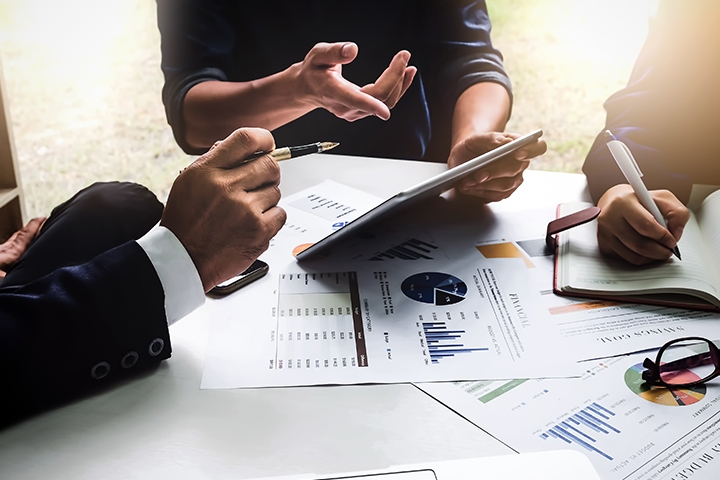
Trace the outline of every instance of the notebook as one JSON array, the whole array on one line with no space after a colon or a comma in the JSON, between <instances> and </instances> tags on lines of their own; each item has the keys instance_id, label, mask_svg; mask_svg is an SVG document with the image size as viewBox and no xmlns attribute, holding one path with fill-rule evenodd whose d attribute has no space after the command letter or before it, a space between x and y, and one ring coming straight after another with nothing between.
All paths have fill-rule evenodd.
<instances>
[{"instance_id":1,"label":"notebook","mask_svg":"<svg viewBox=\"0 0 720 480\"><path fill-rule=\"evenodd\" d=\"M316 475L310 474L268 478L263 480L434 480L530 480L599 480L600 478L587 457L580 452L569 450L543 452L435 462L431 463L402 466L379 470L349 472L331 475Z\"/></svg>"},{"instance_id":2,"label":"notebook","mask_svg":"<svg viewBox=\"0 0 720 480\"><path fill-rule=\"evenodd\" d=\"M313 245L296 255L296 259L300 262L313 258L327 256L336 244L360 232L375 222L398 213L411 206L421 201L438 195L450 189L461 179L475 171L535 141L541 137L543 132L539 129L535 131L494 149L469 161L441 173L408 189L401 191L371 210L346 225L314 243Z\"/></svg>"},{"instance_id":3,"label":"notebook","mask_svg":"<svg viewBox=\"0 0 720 480\"><path fill-rule=\"evenodd\" d=\"M683 260L672 257L667 261L639 267L620 260L605 258L599 251L596 236L597 222L595 221L573 228L559 234L555 270L554 289L556 293L576 296L708 310L720 310L720 190L708 196L691 215L678 244ZM588 204L570 203L559 205L558 217L580 210Z\"/></svg>"}]
</instances>

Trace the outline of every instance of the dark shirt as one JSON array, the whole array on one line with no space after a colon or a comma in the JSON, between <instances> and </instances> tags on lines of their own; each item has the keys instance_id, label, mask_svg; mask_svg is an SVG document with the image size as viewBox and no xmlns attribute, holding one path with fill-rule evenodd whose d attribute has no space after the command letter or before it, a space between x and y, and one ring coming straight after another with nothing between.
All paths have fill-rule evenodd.
<instances>
[{"instance_id":1,"label":"dark shirt","mask_svg":"<svg viewBox=\"0 0 720 480\"><path fill-rule=\"evenodd\" d=\"M336 141L342 143L333 153L368 156L446 161L449 151L453 107L458 96L472 84L488 81L497 82L512 91L500 54L490 42L491 25L484 2L459 1L383 0L248 1L244 0L157 0L159 26L162 37L162 67L165 78L163 96L167 117L179 145L188 153L204 153L190 147L184 140L182 109L184 97L193 85L210 80L243 82L275 74L302 60L316 43L353 41L359 46L359 54L351 64L343 66L343 77L360 86L374 82L398 51L406 48L412 55L410 64L418 67L418 73L411 87L391 112L391 119L386 122L374 117L351 123L336 117L324 109L317 109L273 132L278 147L322 141Z\"/></svg>"},{"instance_id":2,"label":"dark shirt","mask_svg":"<svg viewBox=\"0 0 720 480\"><path fill-rule=\"evenodd\" d=\"M627 87L611 96L605 103L607 114L606 126L619 139L627 144L644 175L643 179L649 189L670 189L683 203L688 201L692 184L720 184L720 31L717 27L717 21L720 17L720 3L715 0L705 0L694 2L661 1L656 18L651 20L648 37L635 65ZM586 157L583 170L587 177L592 197L596 202L608 188L621 183L627 183L611 156L600 134Z\"/></svg>"}]
</instances>

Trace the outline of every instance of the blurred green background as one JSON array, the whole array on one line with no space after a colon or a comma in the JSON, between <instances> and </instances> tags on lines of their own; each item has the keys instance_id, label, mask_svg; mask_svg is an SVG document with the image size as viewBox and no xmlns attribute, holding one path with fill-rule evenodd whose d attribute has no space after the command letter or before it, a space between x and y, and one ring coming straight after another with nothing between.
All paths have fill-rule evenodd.
<instances>
[{"instance_id":1,"label":"blurred green background","mask_svg":"<svg viewBox=\"0 0 720 480\"><path fill-rule=\"evenodd\" d=\"M166 122L160 95L163 81L160 69L160 42L153 0L0 0L0 48L28 215L48 215L51 208L91 182L103 180L130 180L145 184L164 200L178 171L191 161L175 144ZM487 0L493 26L493 42L504 54L506 65L514 85L515 102L508 130L523 133L543 127L550 151L542 157L533 161L531 168L578 173L591 142L604 125L603 100L625 84L647 31L648 18L654 11L658 0Z\"/></svg>"}]
</instances>

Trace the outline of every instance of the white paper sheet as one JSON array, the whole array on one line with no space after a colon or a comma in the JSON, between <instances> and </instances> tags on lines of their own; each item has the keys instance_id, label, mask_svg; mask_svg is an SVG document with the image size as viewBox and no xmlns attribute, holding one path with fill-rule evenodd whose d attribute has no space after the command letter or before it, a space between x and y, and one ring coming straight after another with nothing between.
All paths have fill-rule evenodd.
<instances>
[{"instance_id":1,"label":"white paper sheet","mask_svg":"<svg viewBox=\"0 0 720 480\"><path fill-rule=\"evenodd\" d=\"M526 315L525 305L539 301L526 291L515 267L489 268L478 263L457 260L393 263L391 268L376 262L315 262L310 265L290 265L273 275L263 291L254 293L250 305L247 296L239 296L217 303L213 327L223 334L211 341L202 382L202 388L218 388L334 384L379 383L486 378L512 378L518 376L571 376L579 374L574 358L578 355L563 347L559 334L551 328L543 327L539 318ZM547 345L554 345L555 351L548 355Z\"/></svg>"},{"instance_id":2,"label":"white paper sheet","mask_svg":"<svg viewBox=\"0 0 720 480\"><path fill-rule=\"evenodd\" d=\"M583 362L585 373L581 379L548 379L453 383L417 384L417 386L512 448L522 453L567 448L580 451L587 455L602 478L608 480L717 479L720 468L720 383L673 391L662 389L648 391L641 379L642 365L645 355L636 354L600 361Z\"/></svg>"},{"instance_id":3,"label":"white paper sheet","mask_svg":"<svg viewBox=\"0 0 720 480\"><path fill-rule=\"evenodd\" d=\"M270 264L269 275L214 305L212 330L201 388L225 388L327 384L377 383L528 376L571 376L579 374L570 348L560 348L557 354L547 356L546 345L562 342L555 329L546 327L549 314L527 316L525 309L539 301L538 292L528 291L522 277L526 273L513 262L493 263L480 257L397 262L343 260L339 258L297 264L291 254L298 246L318 238L338 223L353 217L326 215L332 205L372 205L373 199L329 181L313 189L283 199L289 220L262 258ZM432 250L432 238L418 234L404 248L418 247L417 252ZM352 214L360 214L363 207L354 207Z\"/></svg>"},{"instance_id":4,"label":"white paper sheet","mask_svg":"<svg viewBox=\"0 0 720 480\"><path fill-rule=\"evenodd\" d=\"M459 224L440 229L430 226L427 235L432 238L440 251L455 258L466 255L475 248L480 256L500 262L523 260L525 264L525 281L541 294L541 301L530 306L550 313L551 322L558 327L563 337L572 341L581 355L578 360L602 358L656 348L668 341L679 336L703 336L711 338L720 338L720 314L707 312L637 304L617 303L560 296L554 294L552 288L554 258L544 247L543 226L555 216L551 209L506 213L490 217L475 225Z\"/></svg>"},{"instance_id":5,"label":"white paper sheet","mask_svg":"<svg viewBox=\"0 0 720 480\"><path fill-rule=\"evenodd\" d=\"M338 246L329 262L296 263L292 253L380 203L380 199L330 181L281 200L289 219L262 258L270 264L269 275L216 304L202 384L203 388L230 388L255 386L505 378L573 375L563 364L569 354L575 360L598 358L654 348L681 334L720 337L720 315L647 306L604 304L555 296L552 292L552 258L545 250L542 234L548 219L555 217L551 209L478 215L476 219L453 215L442 199L420 212L421 219L399 216L378 226L369 234ZM416 368L419 344L408 344L404 340L428 337L420 326L429 318L450 315L452 321L482 314L482 322L503 323L500 305L512 305L511 294L520 301L528 325L518 340L533 362L526 362L521 358L504 361L515 347L507 341L500 357L473 368L475 357L490 357L482 349L437 362L434 369ZM295 349L289 354L275 343L287 344L288 328L279 316L291 290L287 279L303 273L355 275L357 286L352 289L374 328L365 332L365 355L371 367L358 367L360 353L347 353L358 332L350 316L332 316L333 331L327 322L306 314L302 329L294 329ZM463 301L442 307L415 301L402 293L403 280L426 272L462 281L467 289ZM318 357L307 343L297 342L297 336L331 335L335 330L337 344ZM354 310L346 278L341 291L334 292L322 283L317 305L322 305L334 295ZM457 345L487 347L500 330L497 326L486 339L479 335L481 322ZM495 276L500 296L478 302L468 295L480 295L489 273ZM376 272L383 272L395 307L393 315L386 315L381 307L386 300ZM333 373L318 373L327 365L348 365L356 364L354 374L339 369ZM550 354L539 355L537 345L561 345ZM315 359L323 368L313 373L296 365L316 364ZM306 292L301 305L315 306ZM384 332L395 345L387 352ZM284 373L278 374L281 359ZM527 333L540 330L540 336ZM287 368L290 359L295 370Z\"/></svg>"}]
</instances>

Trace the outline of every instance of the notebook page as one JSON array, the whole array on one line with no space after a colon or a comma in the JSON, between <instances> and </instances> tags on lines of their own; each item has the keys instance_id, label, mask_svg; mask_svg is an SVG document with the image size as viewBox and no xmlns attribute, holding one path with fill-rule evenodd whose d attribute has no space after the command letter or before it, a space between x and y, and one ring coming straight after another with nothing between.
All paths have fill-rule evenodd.
<instances>
[{"instance_id":1,"label":"notebook page","mask_svg":"<svg viewBox=\"0 0 720 480\"><path fill-rule=\"evenodd\" d=\"M720 290L720 189L706 198L696 212L696 218L701 230L707 256L706 263L713 268L714 279L713 282L717 289Z\"/></svg>"},{"instance_id":2,"label":"notebook page","mask_svg":"<svg viewBox=\"0 0 720 480\"><path fill-rule=\"evenodd\" d=\"M699 291L704 293L705 299L720 298L720 293L714 281L715 275L708 272L704 249L699 227L693 214L678 245L684 259L680 261L673 256L665 263L639 267L620 260L606 258L600 253L596 237L597 221L563 232L560 237L561 269L558 285L562 287L570 286L574 290L615 293L634 294L654 292L659 293ZM561 214L566 214L574 210L564 211L564 205Z\"/></svg>"}]
</instances>

